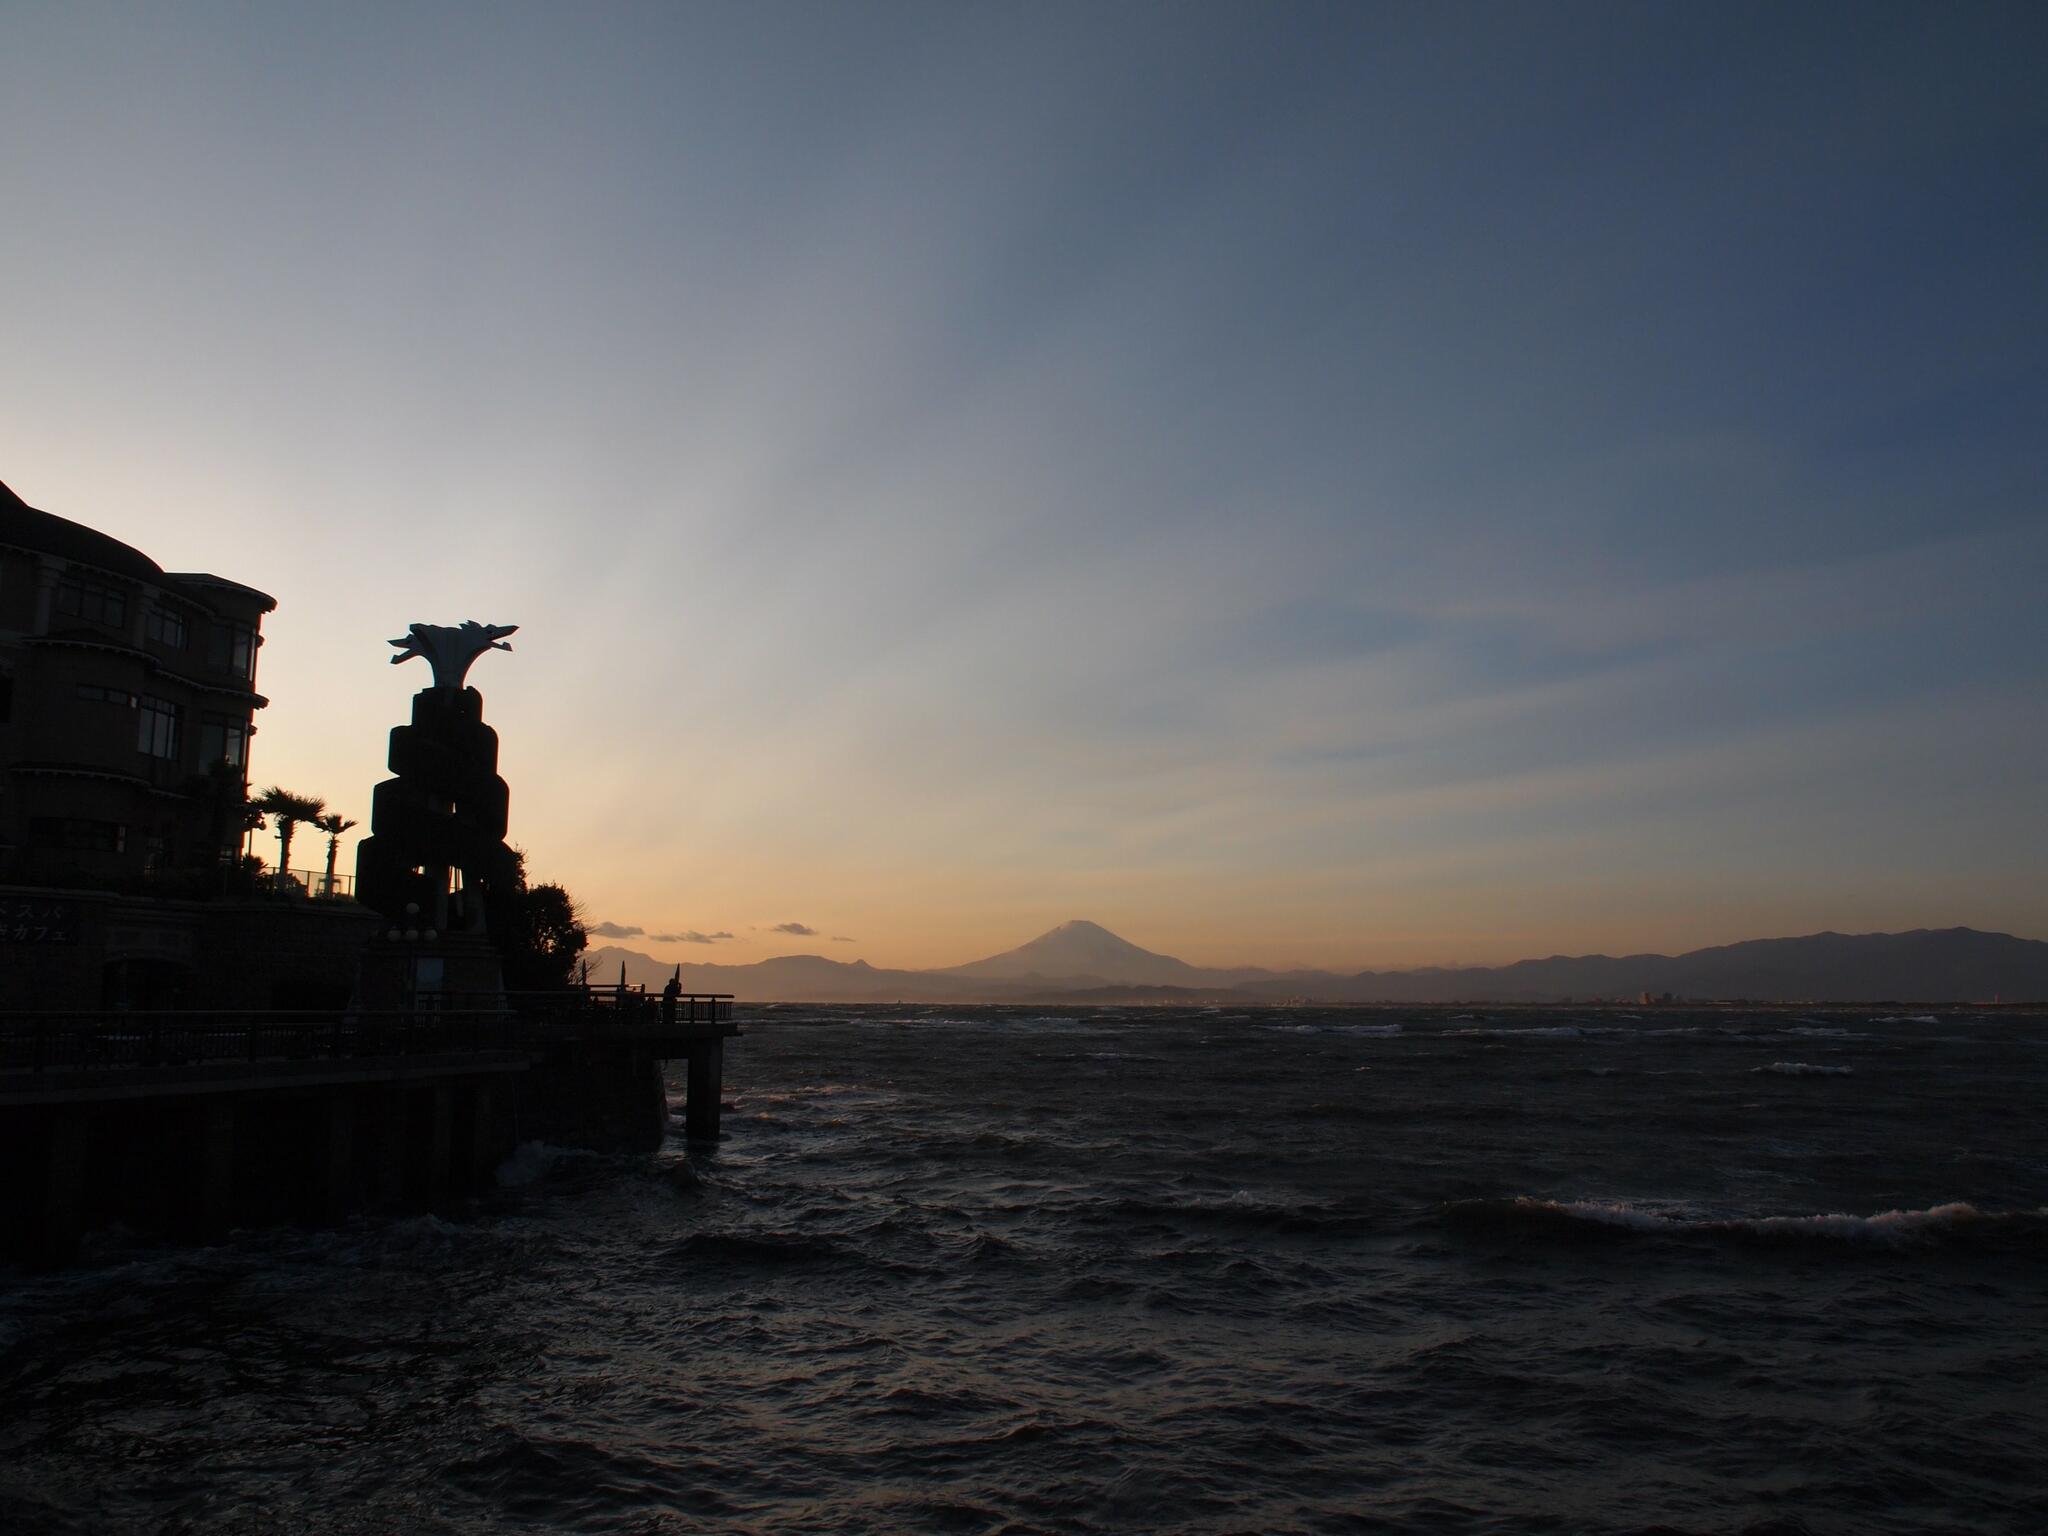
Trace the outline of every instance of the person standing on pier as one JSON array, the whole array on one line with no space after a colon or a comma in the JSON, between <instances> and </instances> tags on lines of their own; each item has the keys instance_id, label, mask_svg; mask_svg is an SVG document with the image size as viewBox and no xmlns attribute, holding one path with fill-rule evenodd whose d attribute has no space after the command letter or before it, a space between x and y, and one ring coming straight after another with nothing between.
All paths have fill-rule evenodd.
<instances>
[{"instance_id":1,"label":"person standing on pier","mask_svg":"<svg viewBox=\"0 0 2048 1536\"><path fill-rule=\"evenodd\" d=\"M680 964L663 988L661 1007L661 1023L664 1028L670 1028L675 1024L678 1000L680 995Z\"/></svg>"}]
</instances>

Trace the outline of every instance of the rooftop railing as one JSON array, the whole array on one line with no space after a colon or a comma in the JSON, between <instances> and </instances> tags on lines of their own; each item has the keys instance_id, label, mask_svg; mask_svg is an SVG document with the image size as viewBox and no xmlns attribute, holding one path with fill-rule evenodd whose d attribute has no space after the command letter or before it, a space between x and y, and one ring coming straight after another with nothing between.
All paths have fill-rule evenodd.
<instances>
[{"instance_id":1,"label":"rooftop railing","mask_svg":"<svg viewBox=\"0 0 2048 1536\"><path fill-rule=\"evenodd\" d=\"M337 872L330 877L324 870L288 869L284 870L265 870L257 877L260 887L272 894L297 899L349 899L353 898L354 878L352 874Z\"/></svg>"}]
</instances>

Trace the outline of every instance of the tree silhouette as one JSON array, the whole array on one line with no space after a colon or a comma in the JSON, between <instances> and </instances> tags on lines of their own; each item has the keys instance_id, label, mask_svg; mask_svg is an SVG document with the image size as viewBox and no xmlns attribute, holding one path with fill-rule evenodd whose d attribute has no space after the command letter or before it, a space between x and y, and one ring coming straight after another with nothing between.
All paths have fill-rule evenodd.
<instances>
[{"instance_id":1,"label":"tree silhouette","mask_svg":"<svg viewBox=\"0 0 2048 1536\"><path fill-rule=\"evenodd\" d=\"M279 879L281 884L288 875L290 846L297 824L314 823L325 813L325 802L322 798L300 795L277 786L272 786L263 790L252 802L257 809L275 819L280 845Z\"/></svg>"},{"instance_id":2,"label":"tree silhouette","mask_svg":"<svg viewBox=\"0 0 2048 1536\"><path fill-rule=\"evenodd\" d=\"M328 835L328 846L323 894L334 895L339 840L341 835L359 823L354 819L342 817L339 813L326 813L311 818L312 824Z\"/></svg>"},{"instance_id":3,"label":"tree silhouette","mask_svg":"<svg viewBox=\"0 0 2048 1536\"><path fill-rule=\"evenodd\" d=\"M554 990L569 987L588 940L581 913L570 894L558 884L527 885L524 850L512 849L514 879L510 888L493 888L487 928L500 953L506 987L513 991Z\"/></svg>"}]
</instances>

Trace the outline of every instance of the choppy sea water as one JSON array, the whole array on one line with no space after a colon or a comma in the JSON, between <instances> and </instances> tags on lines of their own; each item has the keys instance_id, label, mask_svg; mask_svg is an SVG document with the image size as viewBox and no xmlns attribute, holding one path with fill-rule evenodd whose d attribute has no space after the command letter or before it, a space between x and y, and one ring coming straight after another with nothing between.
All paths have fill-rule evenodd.
<instances>
[{"instance_id":1,"label":"choppy sea water","mask_svg":"<svg viewBox=\"0 0 2048 1536\"><path fill-rule=\"evenodd\" d=\"M338 1232L248 1232L207 1250L146 1249L105 1236L77 1273L0 1273L0 1529L10 1532L1108 1532L2043 1532L2048 1513L2048 1017L2007 1015L1170 1011L849 1008L758 1011L728 1056L726 1138L715 1152L625 1161L525 1147L492 1197L445 1216L357 1222Z\"/></svg>"}]
</instances>

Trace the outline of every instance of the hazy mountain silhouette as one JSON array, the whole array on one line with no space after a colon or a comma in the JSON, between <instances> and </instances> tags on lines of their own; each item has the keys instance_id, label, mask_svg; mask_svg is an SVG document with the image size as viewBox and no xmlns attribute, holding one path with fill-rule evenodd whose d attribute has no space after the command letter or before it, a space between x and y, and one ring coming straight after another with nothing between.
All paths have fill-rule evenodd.
<instances>
[{"instance_id":1,"label":"hazy mountain silhouette","mask_svg":"<svg viewBox=\"0 0 2048 1536\"><path fill-rule=\"evenodd\" d=\"M725 992L756 1001L1077 1002L1273 1002L1297 998L1335 1002L1530 1002L1634 998L1643 993L1704 1000L1981 1002L2048 999L2048 943L1964 928L1858 935L1831 933L1744 942L1673 955L1555 956L1500 966L1348 974L1204 968L1140 948L1092 922L1076 919L1010 951L960 966L926 971L890 970L813 955L784 956L748 965L683 964L683 984L687 990ZM672 973L675 963L611 945L588 952L593 981L614 982L623 961L629 981L658 989Z\"/></svg>"},{"instance_id":2,"label":"hazy mountain silhouette","mask_svg":"<svg viewBox=\"0 0 2048 1536\"><path fill-rule=\"evenodd\" d=\"M945 969L944 974L978 979L1029 982L1040 986L1055 982L1092 986L1227 986L1273 974L1259 969L1217 970L1199 968L1181 960L1142 949L1093 922L1079 919L1067 922L1014 949L974 962Z\"/></svg>"},{"instance_id":3,"label":"hazy mountain silhouette","mask_svg":"<svg viewBox=\"0 0 2048 1536\"><path fill-rule=\"evenodd\" d=\"M1567 998L1631 998L1643 993L1700 999L1867 1002L1887 1000L1982 1001L2048 998L2048 943L1964 928L1888 934L1847 935L1829 932L1801 937L1746 941L1678 955L1548 957L1498 967L1361 973L1345 978L1290 977L1279 983L1252 983L1243 990L1262 995L1307 995L1346 1001L1494 1001L1549 1002Z\"/></svg>"},{"instance_id":4,"label":"hazy mountain silhouette","mask_svg":"<svg viewBox=\"0 0 2048 1536\"><path fill-rule=\"evenodd\" d=\"M682 982L686 991L731 993L743 999L765 1001L846 1002L910 1000L963 1002L1009 1000L1018 990L935 972L878 969L861 960L843 962L816 955L791 955L745 965L683 963ZM603 946L586 952L592 983L616 984L622 962L628 983L659 989L674 972L675 963L615 946Z\"/></svg>"}]
</instances>

